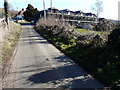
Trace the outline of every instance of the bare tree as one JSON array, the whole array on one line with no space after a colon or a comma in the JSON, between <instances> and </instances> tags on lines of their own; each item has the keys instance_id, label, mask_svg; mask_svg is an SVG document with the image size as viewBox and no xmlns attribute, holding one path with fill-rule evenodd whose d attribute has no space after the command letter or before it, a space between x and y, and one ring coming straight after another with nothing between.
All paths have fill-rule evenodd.
<instances>
[{"instance_id":1,"label":"bare tree","mask_svg":"<svg viewBox=\"0 0 120 90\"><path fill-rule=\"evenodd\" d=\"M18 12L16 11L15 10L11 4L7 5L9 6L9 11L10 15L9 13L10 17L15 17L13 16L17 15Z\"/></svg>"},{"instance_id":2,"label":"bare tree","mask_svg":"<svg viewBox=\"0 0 120 90\"><path fill-rule=\"evenodd\" d=\"M103 12L103 2L100 0L96 0L95 4L91 7L93 11L95 11L97 16L97 20L98 20L100 13Z\"/></svg>"}]
</instances>

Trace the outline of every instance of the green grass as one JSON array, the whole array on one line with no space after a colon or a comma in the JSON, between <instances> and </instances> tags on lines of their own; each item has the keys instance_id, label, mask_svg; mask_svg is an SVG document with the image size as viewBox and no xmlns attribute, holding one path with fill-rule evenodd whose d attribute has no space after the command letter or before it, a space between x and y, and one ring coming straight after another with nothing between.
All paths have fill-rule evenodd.
<instances>
[{"instance_id":1,"label":"green grass","mask_svg":"<svg viewBox=\"0 0 120 90\"><path fill-rule=\"evenodd\" d=\"M85 34L86 34L90 31L89 30L83 29L73 28L76 30L80 33Z\"/></svg>"},{"instance_id":2,"label":"green grass","mask_svg":"<svg viewBox=\"0 0 120 90\"><path fill-rule=\"evenodd\" d=\"M97 34L102 35L103 33L108 34L110 33L107 31L95 31L83 29L75 28L74 29L81 33L86 34L90 32L95 32Z\"/></svg>"},{"instance_id":3,"label":"green grass","mask_svg":"<svg viewBox=\"0 0 120 90\"><path fill-rule=\"evenodd\" d=\"M21 31L21 29L17 30L19 31L10 32L10 35L8 36L12 36L12 38L8 37L7 41L6 41L4 46L2 48L3 52L2 53L3 55L8 52L12 45L15 45L17 41Z\"/></svg>"},{"instance_id":4,"label":"green grass","mask_svg":"<svg viewBox=\"0 0 120 90\"><path fill-rule=\"evenodd\" d=\"M95 33L99 35L105 39L107 39L110 32L108 31L96 31L88 30L84 29L74 28L76 30L80 33L83 34L87 34L91 32Z\"/></svg>"}]
</instances>

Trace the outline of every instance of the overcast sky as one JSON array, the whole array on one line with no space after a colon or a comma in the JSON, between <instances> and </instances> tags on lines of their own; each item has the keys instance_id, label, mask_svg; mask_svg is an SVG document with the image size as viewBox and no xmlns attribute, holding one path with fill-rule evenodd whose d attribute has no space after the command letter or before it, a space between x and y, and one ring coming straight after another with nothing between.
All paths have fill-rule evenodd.
<instances>
[{"instance_id":1,"label":"overcast sky","mask_svg":"<svg viewBox=\"0 0 120 90\"><path fill-rule=\"evenodd\" d=\"M58 10L67 9L67 8L74 11L78 10L82 10L84 12L94 12L91 10L91 6L95 3L96 0L53 0L53 7L60 9ZM103 17L109 19L113 19L118 20L118 3L120 0L102 0L103 2L103 6L104 10L101 14L100 17ZM15 10L17 10L17 6L20 11L23 7L25 9L29 3L30 4L32 5L36 8L38 8L38 10L42 10L43 8L43 3L42 1L44 0L8 0L8 3L12 5ZM45 0L46 2L46 9L50 7L50 0ZM3 4L4 0L1 0L0 3L0 7L3 7Z\"/></svg>"}]
</instances>

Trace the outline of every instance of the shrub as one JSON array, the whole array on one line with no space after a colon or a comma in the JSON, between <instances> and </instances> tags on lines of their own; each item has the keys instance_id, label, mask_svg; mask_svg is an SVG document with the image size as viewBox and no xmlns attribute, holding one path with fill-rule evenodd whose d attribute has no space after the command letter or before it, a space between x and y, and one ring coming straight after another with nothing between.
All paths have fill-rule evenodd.
<instances>
[{"instance_id":1,"label":"shrub","mask_svg":"<svg viewBox=\"0 0 120 90\"><path fill-rule=\"evenodd\" d=\"M31 20L32 15L33 15L38 12L39 12L36 7L35 9L31 4L28 4L28 8L27 6L25 13L24 11L24 19L28 21L32 21Z\"/></svg>"},{"instance_id":2,"label":"shrub","mask_svg":"<svg viewBox=\"0 0 120 90\"><path fill-rule=\"evenodd\" d=\"M118 29L114 29L110 35L108 37L108 41L110 44L114 44L118 42L119 42L120 38L120 28Z\"/></svg>"},{"instance_id":3,"label":"shrub","mask_svg":"<svg viewBox=\"0 0 120 90\"><path fill-rule=\"evenodd\" d=\"M97 47L102 47L104 44L104 40L99 36L101 35L96 35L93 39L91 43L95 49Z\"/></svg>"},{"instance_id":4,"label":"shrub","mask_svg":"<svg viewBox=\"0 0 120 90\"><path fill-rule=\"evenodd\" d=\"M90 33L85 35L81 34L77 34L77 32L73 30L68 29L68 26L66 29L66 27L55 23L53 19L53 23L54 22L52 25L48 23L46 23L46 26L41 20L44 20L42 19L36 24L36 27L38 27L38 32L42 35L50 42L53 44L60 50L66 54L78 64L84 68L88 73L92 74L92 75L103 83L106 85L104 86L111 86L111 87L119 85L120 75L119 76L120 68L119 56L117 51L116 53L116 49L120 50L117 48L113 48L114 44L111 44L114 42L116 47L119 47L120 43L118 42L120 41L119 37L119 31L113 31L109 36L109 43L106 43L106 41L98 35L97 35L94 33ZM75 38L76 36L77 38L77 39ZM114 41L115 39L117 41ZM116 35L117 33L118 35Z\"/></svg>"},{"instance_id":5,"label":"shrub","mask_svg":"<svg viewBox=\"0 0 120 90\"><path fill-rule=\"evenodd\" d=\"M100 21L94 28L95 31L112 31L114 29L118 27L118 25L109 20L105 19L101 20Z\"/></svg>"},{"instance_id":6,"label":"shrub","mask_svg":"<svg viewBox=\"0 0 120 90\"><path fill-rule=\"evenodd\" d=\"M68 29L70 26L70 24L61 20L62 19L54 19L56 18L52 16L48 16L46 20L46 23L44 19L45 18L40 18L36 24L36 26L41 26L46 27L44 26L53 27L55 28L56 25L58 27L61 28L65 27L63 28Z\"/></svg>"},{"instance_id":7,"label":"shrub","mask_svg":"<svg viewBox=\"0 0 120 90\"><path fill-rule=\"evenodd\" d=\"M108 39L108 44L110 44L114 49L115 50L119 53L120 56L120 47L119 49L120 45L120 28L117 29L113 30L109 36Z\"/></svg>"}]
</instances>

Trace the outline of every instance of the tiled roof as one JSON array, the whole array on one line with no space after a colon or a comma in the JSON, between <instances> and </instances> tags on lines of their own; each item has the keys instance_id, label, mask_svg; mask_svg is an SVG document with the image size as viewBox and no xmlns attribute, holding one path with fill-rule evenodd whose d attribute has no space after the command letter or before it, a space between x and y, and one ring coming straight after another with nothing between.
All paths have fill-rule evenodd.
<instances>
[{"instance_id":1,"label":"tiled roof","mask_svg":"<svg viewBox=\"0 0 120 90\"><path fill-rule=\"evenodd\" d=\"M78 11L74 11L75 14L81 13L85 13L84 12L80 10Z\"/></svg>"},{"instance_id":2,"label":"tiled roof","mask_svg":"<svg viewBox=\"0 0 120 90\"><path fill-rule=\"evenodd\" d=\"M74 12L69 9L63 9L65 10L60 10L61 13L70 12Z\"/></svg>"}]
</instances>

